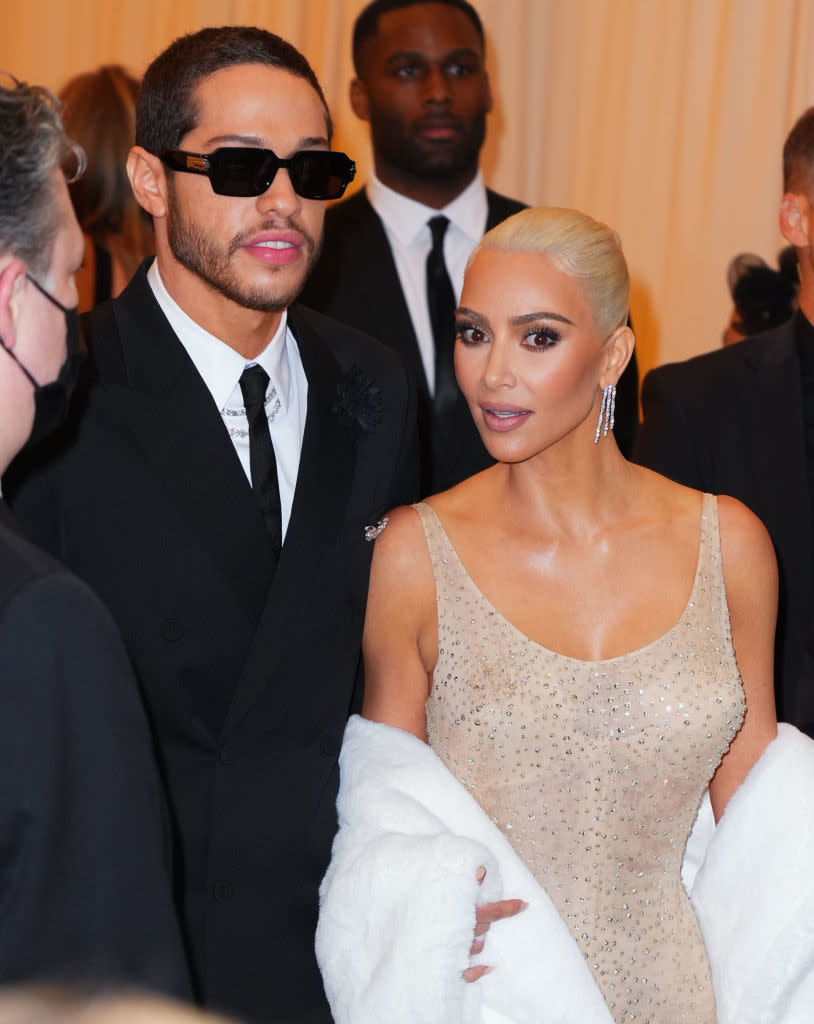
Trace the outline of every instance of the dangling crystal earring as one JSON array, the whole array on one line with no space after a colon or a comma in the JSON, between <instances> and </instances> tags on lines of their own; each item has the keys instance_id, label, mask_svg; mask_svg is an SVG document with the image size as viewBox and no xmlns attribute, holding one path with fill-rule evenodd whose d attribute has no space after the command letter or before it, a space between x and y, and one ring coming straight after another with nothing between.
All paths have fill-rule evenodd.
<instances>
[{"instance_id":1,"label":"dangling crystal earring","mask_svg":"<svg viewBox=\"0 0 814 1024\"><path fill-rule=\"evenodd\" d=\"M595 444L599 442L600 432L603 437L607 436L609 430L613 430L615 419L615 409L616 387L609 384L603 389L601 405L594 440Z\"/></svg>"}]
</instances>

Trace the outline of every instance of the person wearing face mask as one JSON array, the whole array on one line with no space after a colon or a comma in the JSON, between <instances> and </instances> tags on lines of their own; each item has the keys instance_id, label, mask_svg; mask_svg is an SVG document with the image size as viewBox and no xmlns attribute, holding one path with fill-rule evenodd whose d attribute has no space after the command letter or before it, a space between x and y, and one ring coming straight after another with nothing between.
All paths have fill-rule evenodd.
<instances>
[{"instance_id":1,"label":"person wearing face mask","mask_svg":"<svg viewBox=\"0 0 814 1024\"><path fill-rule=\"evenodd\" d=\"M84 583L22 537L7 506L0 495L0 959L0 984L44 979L75 984L128 984L184 997L189 993L187 969L171 895L163 803L148 726L124 646L107 610ZM65 418L82 352L74 275L82 260L83 240L69 198L66 179L85 159L63 134L58 102L46 89L8 80L0 85L0 474L23 447L39 448Z\"/></svg>"}]
</instances>

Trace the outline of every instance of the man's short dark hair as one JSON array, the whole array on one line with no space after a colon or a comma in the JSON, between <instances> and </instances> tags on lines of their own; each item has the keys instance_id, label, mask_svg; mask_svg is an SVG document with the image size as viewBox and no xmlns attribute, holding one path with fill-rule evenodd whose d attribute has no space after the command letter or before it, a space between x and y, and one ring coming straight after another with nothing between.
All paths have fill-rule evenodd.
<instances>
[{"instance_id":1,"label":"man's short dark hair","mask_svg":"<svg viewBox=\"0 0 814 1024\"><path fill-rule=\"evenodd\" d=\"M59 100L46 89L20 82L8 76L0 85L0 253L20 258L35 275L44 275L50 266L53 242L60 226L55 212L53 174L56 169L62 169L70 180L84 168L84 153L64 135Z\"/></svg>"},{"instance_id":2,"label":"man's short dark hair","mask_svg":"<svg viewBox=\"0 0 814 1024\"><path fill-rule=\"evenodd\" d=\"M221 69L248 64L263 64L288 72L307 81L315 90L325 110L329 140L332 134L332 125L326 101L317 77L305 57L294 47L279 36L257 27L241 26L209 27L178 38L151 63L143 78L136 108L136 144L157 156L169 148L177 148L196 122L198 112L195 93L200 82Z\"/></svg>"},{"instance_id":3,"label":"man's short dark hair","mask_svg":"<svg viewBox=\"0 0 814 1024\"><path fill-rule=\"evenodd\" d=\"M352 54L356 75L361 78L361 52L366 41L377 37L379 26L379 19L382 15L391 11L429 3L436 3L462 10L471 21L479 36L482 47L485 51L485 36L482 22L475 8L466 0L372 0L359 14L354 24L352 40Z\"/></svg>"},{"instance_id":4,"label":"man's short dark hair","mask_svg":"<svg viewBox=\"0 0 814 1024\"><path fill-rule=\"evenodd\" d=\"M814 174L814 107L811 107L802 114L795 124L787 138L783 150L783 186L784 192L806 193L811 185Z\"/></svg>"}]
</instances>

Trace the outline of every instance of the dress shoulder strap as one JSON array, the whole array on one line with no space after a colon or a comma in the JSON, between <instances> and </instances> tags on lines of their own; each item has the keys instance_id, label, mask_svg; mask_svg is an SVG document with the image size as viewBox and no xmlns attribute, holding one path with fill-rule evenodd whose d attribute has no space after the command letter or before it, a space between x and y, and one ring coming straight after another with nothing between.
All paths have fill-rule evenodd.
<instances>
[{"instance_id":1,"label":"dress shoulder strap","mask_svg":"<svg viewBox=\"0 0 814 1024\"><path fill-rule=\"evenodd\" d=\"M729 636L730 628L722 561L717 496L705 492L703 499L700 549L696 583L697 597L703 609L698 611L707 616L707 621L715 624L725 635Z\"/></svg>"},{"instance_id":2,"label":"dress shoulder strap","mask_svg":"<svg viewBox=\"0 0 814 1024\"><path fill-rule=\"evenodd\" d=\"M423 527L434 574L439 610L445 606L447 599L461 600L461 593L471 586L471 582L436 512L426 503L420 502L412 506L418 513Z\"/></svg>"}]
</instances>

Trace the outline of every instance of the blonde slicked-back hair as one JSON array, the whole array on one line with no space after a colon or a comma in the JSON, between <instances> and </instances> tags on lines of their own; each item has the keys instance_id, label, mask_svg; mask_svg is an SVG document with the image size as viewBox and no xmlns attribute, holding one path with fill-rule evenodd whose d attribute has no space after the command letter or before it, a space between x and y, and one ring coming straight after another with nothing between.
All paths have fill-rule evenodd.
<instances>
[{"instance_id":1,"label":"blonde slicked-back hair","mask_svg":"<svg viewBox=\"0 0 814 1024\"><path fill-rule=\"evenodd\" d=\"M513 215L485 234L473 252L470 261L482 250L500 250L543 255L559 271L582 282L599 331L605 337L627 322L629 310L630 279L619 236L608 226L576 210L556 207L533 207Z\"/></svg>"}]
</instances>

